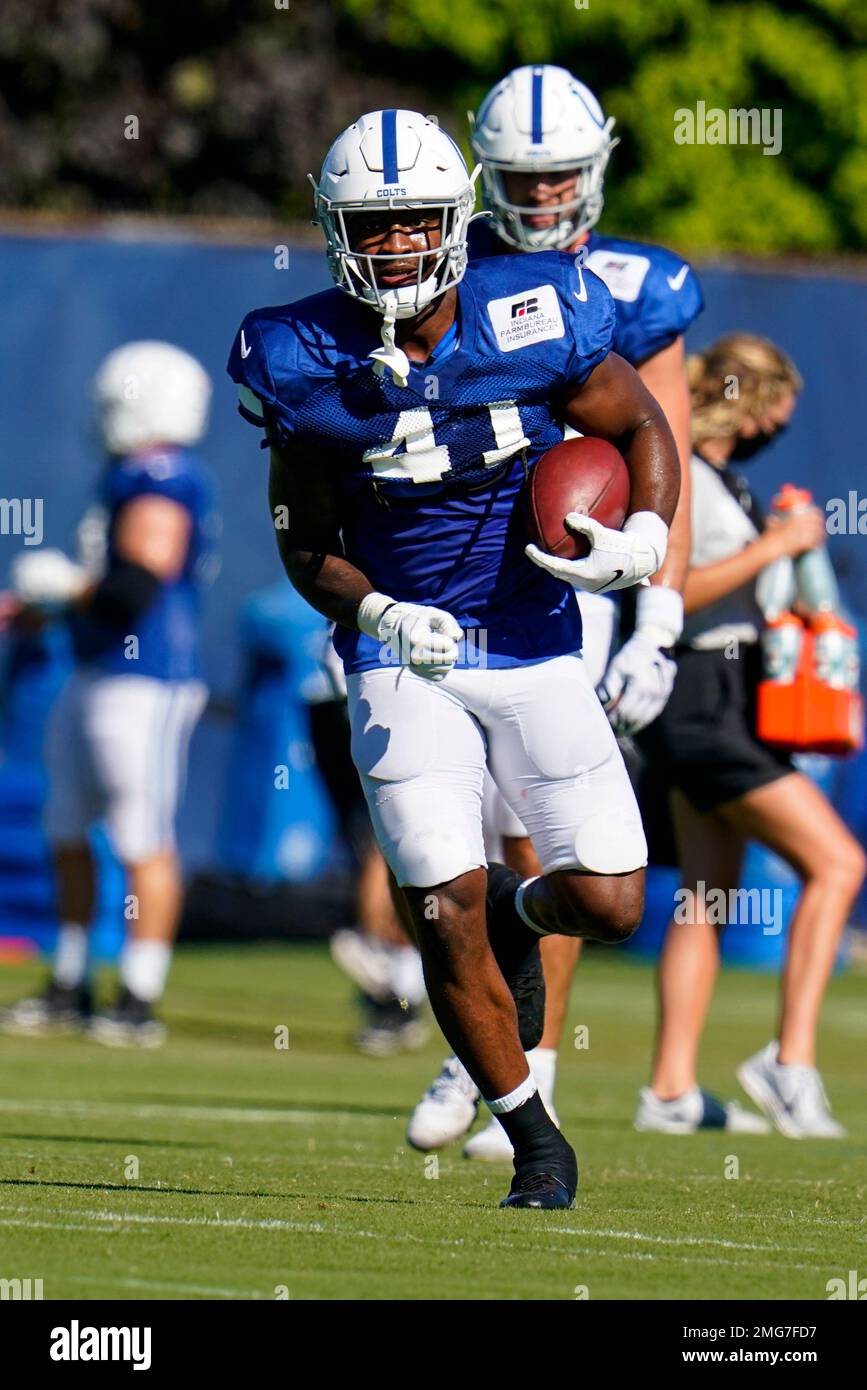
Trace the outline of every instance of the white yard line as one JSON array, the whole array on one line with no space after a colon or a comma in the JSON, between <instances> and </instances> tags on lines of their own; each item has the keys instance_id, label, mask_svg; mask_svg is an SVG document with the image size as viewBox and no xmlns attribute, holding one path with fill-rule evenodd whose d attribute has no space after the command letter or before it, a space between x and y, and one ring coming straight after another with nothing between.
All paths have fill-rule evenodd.
<instances>
[{"instance_id":1,"label":"white yard line","mask_svg":"<svg viewBox=\"0 0 867 1390\"><path fill-rule=\"evenodd\" d=\"M12 1227L77 1230L98 1229L104 1234L123 1225L200 1227L227 1230L237 1229L339 1236L372 1239L395 1243L433 1244L443 1246L463 1246L463 1239L425 1238L406 1232L398 1234L366 1231L331 1223L268 1219L208 1217L189 1217L108 1211L69 1210L40 1207L42 1214L72 1218L85 1224L74 1224L0 1218L0 1225ZM776 1256L781 1254L822 1255L824 1250L809 1247L784 1247L771 1244L739 1243L713 1237L680 1236L668 1237L646 1233L605 1229L564 1227L544 1233L553 1237L577 1235L593 1238L692 1248L704 1246ZM671 1255L665 1252L663 1258L682 1263L732 1264L741 1267L783 1267L798 1269L822 1267L819 1263L762 1262ZM607 1255L615 1258L652 1259L657 1257L649 1253L606 1251L590 1248L578 1249L570 1242L566 1253L596 1256ZM482 1238L471 1241L473 1245L514 1249L526 1248L512 1242ZM562 1244L555 1247L534 1244L534 1250L564 1253ZM32 1208L18 1206L5 1208L26 1215Z\"/></svg>"},{"instance_id":2,"label":"white yard line","mask_svg":"<svg viewBox=\"0 0 867 1390\"><path fill-rule=\"evenodd\" d=\"M759 1269L777 1270L782 1269L819 1272L822 1267L814 1262L805 1263L779 1260L760 1261L701 1256L682 1256L666 1253L659 1255L643 1252L604 1249L534 1243L533 1255L553 1255L635 1262L644 1262L662 1259L668 1262L692 1266L728 1267L755 1271ZM404 1234L396 1235L323 1225L319 1223L285 1223L269 1223L272 1227L289 1228L297 1232L320 1234L330 1237L344 1235L351 1239L366 1238L393 1244L405 1243L409 1239L421 1240ZM0 1219L0 1227L15 1227L72 1232L88 1231L103 1234L112 1230L110 1226L95 1224L85 1225L66 1222L49 1222ZM527 1254L527 1246L511 1240L473 1240L473 1246L501 1249ZM438 1245L463 1245L462 1241L429 1240L423 1243ZM222 1227L233 1223L211 1220L208 1225ZM829 1264L826 1268L837 1268Z\"/></svg>"},{"instance_id":3,"label":"white yard line","mask_svg":"<svg viewBox=\"0 0 867 1390\"><path fill-rule=\"evenodd\" d=\"M207 1297L234 1299L268 1299L270 1295L247 1289L233 1289L185 1283L180 1281L153 1280L138 1278L115 1278L114 1276L102 1277L73 1274L63 1274L64 1282L93 1285L103 1285L110 1284L114 1288L153 1290L161 1289L186 1295L195 1294Z\"/></svg>"},{"instance_id":4,"label":"white yard line","mask_svg":"<svg viewBox=\"0 0 867 1390\"><path fill-rule=\"evenodd\" d=\"M61 1101L36 1101L0 1098L0 1112L62 1116L74 1118L113 1118L121 1115L144 1119L195 1120L234 1123L352 1123L372 1120L378 1122L388 1117L379 1114L371 1115L351 1111L329 1110L264 1109L217 1106L199 1106L164 1104L134 1104L123 1102Z\"/></svg>"}]
</instances>

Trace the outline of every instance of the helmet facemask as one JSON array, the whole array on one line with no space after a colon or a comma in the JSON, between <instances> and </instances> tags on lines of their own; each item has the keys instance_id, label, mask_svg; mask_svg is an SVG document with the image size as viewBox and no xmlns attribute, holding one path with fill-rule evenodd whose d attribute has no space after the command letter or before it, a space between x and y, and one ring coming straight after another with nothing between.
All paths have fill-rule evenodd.
<instances>
[{"instance_id":1,"label":"helmet facemask","mask_svg":"<svg viewBox=\"0 0 867 1390\"><path fill-rule=\"evenodd\" d=\"M492 220L501 239L521 251L564 250L572 246L577 238L594 227L604 209L603 182L605 169L615 142L609 142L593 156L561 164L540 166L501 162L485 158L482 162L482 177L486 200L493 215ZM517 204L508 197L506 175L510 173L546 175L575 173L576 180L574 196L562 203L530 205ZM552 216L556 219L548 228L532 228L525 219L539 215Z\"/></svg>"},{"instance_id":2,"label":"helmet facemask","mask_svg":"<svg viewBox=\"0 0 867 1390\"><path fill-rule=\"evenodd\" d=\"M391 199L381 202L336 203L320 192L314 183L317 220L326 238L329 267L337 286L382 314L402 318L411 318L461 280L467 265L467 229L475 204L474 185L476 170L467 189L454 199L410 200ZM355 213L398 211L406 209L436 211L440 216L440 245L436 248L396 253L364 253L353 248L350 235L350 218ZM412 284L390 287L380 285L376 270L397 262L416 262L416 275Z\"/></svg>"}]
</instances>

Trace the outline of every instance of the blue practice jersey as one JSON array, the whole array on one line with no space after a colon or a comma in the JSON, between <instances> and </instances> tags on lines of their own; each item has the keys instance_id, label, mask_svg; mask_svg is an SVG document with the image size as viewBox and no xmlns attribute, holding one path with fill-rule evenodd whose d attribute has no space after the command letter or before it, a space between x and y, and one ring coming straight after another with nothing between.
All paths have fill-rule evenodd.
<instances>
[{"instance_id":1,"label":"blue practice jersey","mask_svg":"<svg viewBox=\"0 0 867 1390\"><path fill-rule=\"evenodd\" d=\"M381 316L336 288L287 306L257 310L245 318L229 359L229 373L240 386L240 412L290 455L297 443L318 467L332 469L339 498L345 556L380 590L400 600L433 605L451 612L468 635L458 664L480 665L480 646L490 667L518 665L581 649L580 617L570 589L527 560L519 492L536 458L563 438L563 404L611 350L615 319L612 299L601 280L558 253L483 259L470 266L458 287L458 324L452 345L445 340L426 364L412 364L406 388L375 374L369 354L380 345ZM378 667L382 660L381 644L353 630L338 627L334 642L349 672Z\"/></svg>"},{"instance_id":2,"label":"blue practice jersey","mask_svg":"<svg viewBox=\"0 0 867 1390\"><path fill-rule=\"evenodd\" d=\"M200 628L202 586L212 578L216 564L215 543L218 524L210 475L196 456L181 448L161 448L143 451L109 464L103 477L100 499L108 514L108 567L118 562L113 541L117 520L125 505L142 496L160 496L172 500L190 512L191 530L183 568L176 579L162 583L153 601L133 623L124 626L97 618L85 610L72 619L73 644L78 662L107 674L141 675L163 680L182 680L201 677Z\"/></svg>"},{"instance_id":3,"label":"blue practice jersey","mask_svg":"<svg viewBox=\"0 0 867 1390\"><path fill-rule=\"evenodd\" d=\"M702 291L694 270L678 255L662 247L600 234L593 231L584 245L585 265L603 280L614 298L617 320L612 349L635 367L671 344L692 324L704 307ZM501 256L511 249L498 236L491 220L479 218L470 223L469 252L472 259L488 256Z\"/></svg>"}]
</instances>

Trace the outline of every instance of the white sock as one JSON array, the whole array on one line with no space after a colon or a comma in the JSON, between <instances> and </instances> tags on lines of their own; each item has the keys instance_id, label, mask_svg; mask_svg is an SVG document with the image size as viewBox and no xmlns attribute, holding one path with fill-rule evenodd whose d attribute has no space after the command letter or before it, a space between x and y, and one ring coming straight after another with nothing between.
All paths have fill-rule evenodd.
<instances>
[{"instance_id":1,"label":"white sock","mask_svg":"<svg viewBox=\"0 0 867 1390\"><path fill-rule=\"evenodd\" d=\"M418 951L412 946L390 948L390 983L394 994L400 1000L406 999L411 1006L416 1006L424 1000L426 992L421 957Z\"/></svg>"},{"instance_id":2,"label":"white sock","mask_svg":"<svg viewBox=\"0 0 867 1390\"><path fill-rule=\"evenodd\" d=\"M53 963L53 977L55 982L63 988L70 989L79 987L86 978L88 966L88 931L84 926L74 923L62 923L58 934Z\"/></svg>"},{"instance_id":3,"label":"white sock","mask_svg":"<svg viewBox=\"0 0 867 1390\"><path fill-rule=\"evenodd\" d=\"M484 1100L492 1114L497 1115L508 1113L516 1109L530 1099L537 1091L537 1086L533 1077L530 1073L527 1078L517 1087L505 1096L492 1100Z\"/></svg>"},{"instance_id":4,"label":"white sock","mask_svg":"<svg viewBox=\"0 0 867 1390\"><path fill-rule=\"evenodd\" d=\"M120 978L123 985L136 997L148 1003L156 1001L163 993L172 955L172 948L166 942L145 939L129 941L123 950L120 966Z\"/></svg>"},{"instance_id":5,"label":"white sock","mask_svg":"<svg viewBox=\"0 0 867 1390\"><path fill-rule=\"evenodd\" d=\"M553 1096L556 1074L556 1067L558 1054L557 1049L537 1047L525 1054L531 1069L532 1074L537 1084L538 1090L546 1110L550 1111L553 1104Z\"/></svg>"}]
</instances>

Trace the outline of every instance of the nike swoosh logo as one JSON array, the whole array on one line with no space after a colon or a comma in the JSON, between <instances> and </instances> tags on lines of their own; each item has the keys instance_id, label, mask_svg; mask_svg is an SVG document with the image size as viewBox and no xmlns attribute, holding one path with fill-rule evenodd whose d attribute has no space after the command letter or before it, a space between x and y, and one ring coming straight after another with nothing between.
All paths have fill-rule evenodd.
<instances>
[{"instance_id":1,"label":"nike swoosh logo","mask_svg":"<svg viewBox=\"0 0 867 1390\"><path fill-rule=\"evenodd\" d=\"M574 297L580 302L587 302L588 296L580 265L576 265L576 270L579 280L581 288L580 293L577 291L573 291Z\"/></svg>"},{"instance_id":2,"label":"nike swoosh logo","mask_svg":"<svg viewBox=\"0 0 867 1390\"><path fill-rule=\"evenodd\" d=\"M242 359L246 359L250 355L252 348L247 346L243 329L242 328L240 338L240 350Z\"/></svg>"},{"instance_id":3,"label":"nike swoosh logo","mask_svg":"<svg viewBox=\"0 0 867 1390\"><path fill-rule=\"evenodd\" d=\"M590 592L598 593L603 591L608 586L623 576L623 569L617 569L609 579L605 581L597 590Z\"/></svg>"},{"instance_id":4,"label":"nike swoosh logo","mask_svg":"<svg viewBox=\"0 0 867 1390\"><path fill-rule=\"evenodd\" d=\"M689 272L689 266L684 264L675 276L666 275L667 281L671 289L676 292L681 289Z\"/></svg>"}]
</instances>

